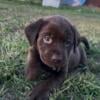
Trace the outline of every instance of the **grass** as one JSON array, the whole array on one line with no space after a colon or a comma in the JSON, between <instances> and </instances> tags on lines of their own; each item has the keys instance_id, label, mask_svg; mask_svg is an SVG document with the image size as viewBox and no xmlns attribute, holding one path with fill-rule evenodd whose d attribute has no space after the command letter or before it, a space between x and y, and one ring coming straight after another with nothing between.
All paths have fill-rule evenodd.
<instances>
[{"instance_id":1,"label":"grass","mask_svg":"<svg viewBox=\"0 0 100 100\"><path fill-rule=\"evenodd\" d=\"M57 9L55 8L50 8L42 7L39 5L33 5L24 3L0 0L0 100L27 100L27 94L30 90L32 87L32 83L36 84L34 83L36 82L30 82L26 80L25 81L24 70L26 57L27 53L28 43L25 37L24 32L25 25L31 21L33 21L41 17L49 15L58 14L63 15L70 19L75 25L79 31L81 35L82 35L86 36L89 40L91 48L90 53L88 56L88 62L89 72L88 70L85 74L83 73L79 73L79 72L72 75L67 79L65 81L63 85L60 89L55 92L55 94L50 97L50 100L55 100L59 97L59 100L100 100L100 9L98 8L86 8L88 7L75 8L65 7Z\"/></svg>"}]
</instances>

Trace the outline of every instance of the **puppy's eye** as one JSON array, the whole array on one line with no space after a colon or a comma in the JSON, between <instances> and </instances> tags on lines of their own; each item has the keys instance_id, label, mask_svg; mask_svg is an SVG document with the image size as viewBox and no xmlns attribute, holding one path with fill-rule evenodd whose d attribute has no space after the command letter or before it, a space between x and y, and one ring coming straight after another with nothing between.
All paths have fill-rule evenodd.
<instances>
[{"instance_id":1,"label":"puppy's eye","mask_svg":"<svg viewBox=\"0 0 100 100\"><path fill-rule=\"evenodd\" d=\"M65 42L65 47L68 47L73 45L74 44L70 41L66 41L68 42Z\"/></svg>"},{"instance_id":2,"label":"puppy's eye","mask_svg":"<svg viewBox=\"0 0 100 100\"><path fill-rule=\"evenodd\" d=\"M69 47L71 45L67 43L66 45L65 43L65 47Z\"/></svg>"},{"instance_id":3,"label":"puppy's eye","mask_svg":"<svg viewBox=\"0 0 100 100\"><path fill-rule=\"evenodd\" d=\"M50 36L46 36L43 38L43 42L47 44L51 44L52 42L52 38Z\"/></svg>"}]
</instances>

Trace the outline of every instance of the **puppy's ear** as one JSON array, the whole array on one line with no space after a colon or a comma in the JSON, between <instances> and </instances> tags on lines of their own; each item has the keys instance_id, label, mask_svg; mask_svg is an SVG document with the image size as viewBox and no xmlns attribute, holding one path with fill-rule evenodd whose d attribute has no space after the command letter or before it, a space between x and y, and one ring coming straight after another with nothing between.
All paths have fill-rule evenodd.
<instances>
[{"instance_id":1,"label":"puppy's ear","mask_svg":"<svg viewBox=\"0 0 100 100\"><path fill-rule=\"evenodd\" d=\"M37 21L32 23L27 26L26 25L25 32L25 33L30 45L32 46L34 43L39 32L40 28L41 28L44 21L42 20L44 19L40 19Z\"/></svg>"},{"instance_id":2,"label":"puppy's ear","mask_svg":"<svg viewBox=\"0 0 100 100\"><path fill-rule=\"evenodd\" d=\"M77 45L78 47L80 35L76 28L75 28L72 24L71 29L73 36L73 41L74 49L74 53L76 50Z\"/></svg>"}]
</instances>

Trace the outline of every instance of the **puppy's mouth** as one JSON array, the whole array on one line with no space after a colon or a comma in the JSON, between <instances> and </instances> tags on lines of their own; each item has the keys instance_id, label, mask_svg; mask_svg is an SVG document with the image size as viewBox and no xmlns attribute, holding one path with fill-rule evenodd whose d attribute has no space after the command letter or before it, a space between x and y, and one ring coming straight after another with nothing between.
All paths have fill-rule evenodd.
<instances>
[{"instance_id":1,"label":"puppy's mouth","mask_svg":"<svg viewBox=\"0 0 100 100\"><path fill-rule=\"evenodd\" d=\"M42 58L43 59L41 59L43 63L53 70L58 72L63 68L67 65L63 62L59 62L51 61L47 61L47 58L46 60Z\"/></svg>"},{"instance_id":2,"label":"puppy's mouth","mask_svg":"<svg viewBox=\"0 0 100 100\"><path fill-rule=\"evenodd\" d=\"M52 70L59 72L63 67L64 69L64 65L62 64L60 65L53 65L49 67L53 69Z\"/></svg>"}]
</instances>

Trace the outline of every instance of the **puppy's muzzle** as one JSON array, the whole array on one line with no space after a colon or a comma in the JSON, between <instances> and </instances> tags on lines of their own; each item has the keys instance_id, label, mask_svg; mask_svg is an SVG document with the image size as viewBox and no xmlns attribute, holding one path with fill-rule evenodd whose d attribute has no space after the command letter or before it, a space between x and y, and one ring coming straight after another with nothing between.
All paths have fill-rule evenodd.
<instances>
[{"instance_id":1,"label":"puppy's muzzle","mask_svg":"<svg viewBox=\"0 0 100 100\"><path fill-rule=\"evenodd\" d=\"M52 55L51 60L53 62L56 64L58 64L62 63L63 59L62 57L55 54L56 55Z\"/></svg>"}]
</instances>

